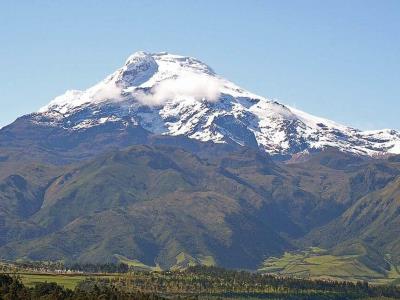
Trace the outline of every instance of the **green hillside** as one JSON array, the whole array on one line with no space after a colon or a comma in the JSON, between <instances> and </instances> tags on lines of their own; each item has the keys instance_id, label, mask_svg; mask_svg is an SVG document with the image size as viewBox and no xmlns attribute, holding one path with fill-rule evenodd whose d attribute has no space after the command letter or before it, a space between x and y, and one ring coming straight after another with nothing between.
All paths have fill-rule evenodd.
<instances>
[{"instance_id":1,"label":"green hillside","mask_svg":"<svg viewBox=\"0 0 400 300\"><path fill-rule=\"evenodd\" d=\"M2 216L0 240L0 255L6 259L57 260L86 262L123 261L143 269L182 269L195 264L202 264L255 270L269 257L283 257L292 261L291 253L314 245L329 250L329 255L311 258L311 264L319 267L302 272L317 277L331 272L330 266L340 266L337 276L376 279L391 271L387 256L395 266L400 254L397 248L398 239L390 239L397 231L396 204L389 201L397 190L396 179L400 173L400 163L396 160L375 160L356 157L330 149L312 155L306 160L291 163L274 161L266 154L244 148L227 150L225 145L187 144L183 147L167 146L165 140L158 140L159 145L139 145L119 150L109 150L91 159L65 164L40 164L34 161L16 165L13 170L10 160L0 173L0 212ZM370 218L364 219L359 227L353 227L347 221L353 218L351 212L370 207L363 203L375 203L380 196L387 204L378 207L384 218L372 222ZM367 225L373 225L379 233L386 230L378 242L357 241L359 232L363 236L372 232ZM333 223L335 229L343 225L345 237L329 231ZM353 266L351 271L345 268L348 264Z\"/></svg>"}]
</instances>

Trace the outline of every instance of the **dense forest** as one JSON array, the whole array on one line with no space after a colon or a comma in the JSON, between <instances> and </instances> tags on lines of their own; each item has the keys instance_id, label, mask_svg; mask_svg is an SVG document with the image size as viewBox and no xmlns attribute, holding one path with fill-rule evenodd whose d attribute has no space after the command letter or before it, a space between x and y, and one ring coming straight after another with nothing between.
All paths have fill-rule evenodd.
<instances>
[{"instance_id":1,"label":"dense forest","mask_svg":"<svg viewBox=\"0 0 400 300\"><path fill-rule=\"evenodd\" d=\"M83 299L87 300L102 299L139 299L239 299L247 298L258 299L375 299L400 299L400 288L395 286L376 286L370 285L366 282L344 282L300 279L279 277L271 275L264 275L242 271L225 270L221 268L196 266L183 271L147 272L132 272L105 277L99 276L88 277L82 281L72 290L63 287L54 282L37 282L29 288L23 284L18 274L0 274L0 299L49 299L63 300L68 299Z\"/></svg>"}]
</instances>

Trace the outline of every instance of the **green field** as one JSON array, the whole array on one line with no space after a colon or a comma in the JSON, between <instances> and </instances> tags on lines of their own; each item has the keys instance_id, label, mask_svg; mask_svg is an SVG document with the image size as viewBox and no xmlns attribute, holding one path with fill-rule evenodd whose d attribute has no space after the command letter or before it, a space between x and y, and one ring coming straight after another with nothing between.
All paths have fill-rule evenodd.
<instances>
[{"instance_id":1,"label":"green field","mask_svg":"<svg viewBox=\"0 0 400 300\"><path fill-rule=\"evenodd\" d=\"M371 269L359 260L359 255L344 255L338 256L330 254L326 250L314 247L312 247L307 250L295 252L287 252L281 257L271 257L265 260L262 267L258 270L261 272L300 277L304 278L323 279L348 280L350 281L359 280L366 280L370 282L384 284L394 284L398 283L400 279L400 275L398 271L394 266L385 274L380 273Z\"/></svg>"},{"instance_id":2,"label":"green field","mask_svg":"<svg viewBox=\"0 0 400 300\"><path fill-rule=\"evenodd\" d=\"M24 285L31 287L35 285L35 283L42 282L54 282L64 287L65 288L74 289L79 282L84 280L88 276L80 275L65 275L45 274L41 274L35 273L37 274L29 273L22 273L24 274L19 274Z\"/></svg>"},{"instance_id":3,"label":"green field","mask_svg":"<svg viewBox=\"0 0 400 300\"><path fill-rule=\"evenodd\" d=\"M108 275L80 275L74 274L70 275L60 274L52 274L30 273L17 273L23 283L28 287L33 287L37 283L49 282L48 283L54 282L63 287L73 290L79 282L83 281L87 278L94 278L98 279L107 278L113 278L117 276L112 274Z\"/></svg>"}]
</instances>

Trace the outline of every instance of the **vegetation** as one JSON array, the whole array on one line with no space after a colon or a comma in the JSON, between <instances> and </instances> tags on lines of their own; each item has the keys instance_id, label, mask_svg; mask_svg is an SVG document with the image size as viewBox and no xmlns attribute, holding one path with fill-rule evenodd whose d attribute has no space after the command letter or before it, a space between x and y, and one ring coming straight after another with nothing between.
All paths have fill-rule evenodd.
<instances>
[{"instance_id":1,"label":"vegetation","mask_svg":"<svg viewBox=\"0 0 400 300\"><path fill-rule=\"evenodd\" d=\"M20 273L22 274L17 274L22 283L27 287L34 287L36 284L46 282L53 282L67 289L73 290L80 282L85 280L88 277L85 275L81 275L75 274L71 275L55 274L28 273Z\"/></svg>"},{"instance_id":2,"label":"vegetation","mask_svg":"<svg viewBox=\"0 0 400 300\"><path fill-rule=\"evenodd\" d=\"M377 283L396 283L400 278L400 274L393 266L388 272L382 273L376 271L363 262L362 258L359 254L345 255L335 255L326 250L315 247L311 247L306 250L294 252L287 252L280 257L271 257L265 260L259 271L265 273L299 277L302 278L325 279L331 279L352 281L359 280L366 280Z\"/></svg>"},{"instance_id":3,"label":"vegetation","mask_svg":"<svg viewBox=\"0 0 400 300\"><path fill-rule=\"evenodd\" d=\"M118 290L113 287L94 280L87 280L80 282L74 290L64 288L56 283L40 282L36 283L33 287L29 288L23 285L19 278L2 274L4 275L0 275L0 299L8 300L67 300L71 299L78 300L89 300L106 299L115 300L119 299L134 300L154 300L163 299L163 298L153 294L148 294L139 292L133 293L129 293Z\"/></svg>"},{"instance_id":4,"label":"vegetation","mask_svg":"<svg viewBox=\"0 0 400 300\"><path fill-rule=\"evenodd\" d=\"M112 263L100 264L93 264L89 263L83 264L76 263L66 267L69 269L75 271L81 271L87 273L126 273L129 271L129 267L127 264L121 263L116 264Z\"/></svg>"},{"instance_id":5,"label":"vegetation","mask_svg":"<svg viewBox=\"0 0 400 300\"><path fill-rule=\"evenodd\" d=\"M337 219L323 228L317 229L310 233L309 238L312 242L320 244L330 248L337 248L337 243L349 249L349 245L357 245L369 254L375 250L380 253L380 257L373 260L379 259L381 265L387 265L386 269L389 271L391 266L400 266L400 240L396 238L400 222L400 176L389 183L383 188L368 194L357 201Z\"/></svg>"},{"instance_id":6,"label":"vegetation","mask_svg":"<svg viewBox=\"0 0 400 300\"><path fill-rule=\"evenodd\" d=\"M372 286L365 282L346 282L299 279L252 273L241 271L231 271L215 267L209 267L193 266L184 271L152 272L134 272L110 276L91 276L87 274L85 279L81 279L73 288L63 286L57 281L58 275L45 278L31 285L25 285L19 276L12 276L5 274L0 274L0 299L55 299L59 300L66 299L83 299L87 300L96 299L151 299L156 300L166 298L171 299L240 299L244 298L253 299L302 299L306 300L319 299L398 299L400 295L400 288L395 286Z\"/></svg>"}]
</instances>

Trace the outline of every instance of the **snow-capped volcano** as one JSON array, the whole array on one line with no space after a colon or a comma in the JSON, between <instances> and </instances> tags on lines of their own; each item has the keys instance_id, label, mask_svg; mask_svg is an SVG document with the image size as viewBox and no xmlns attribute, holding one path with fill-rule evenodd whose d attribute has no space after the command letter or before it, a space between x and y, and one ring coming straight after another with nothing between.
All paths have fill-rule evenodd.
<instances>
[{"instance_id":1,"label":"snow-capped volcano","mask_svg":"<svg viewBox=\"0 0 400 300\"><path fill-rule=\"evenodd\" d=\"M60 126L68 130L84 130L110 122L119 122L123 127L140 126L154 134L171 135L182 135L202 141L212 141L216 143L233 143L259 148L271 154L293 154L307 150L320 149L330 146L348 152L364 155L380 155L388 153L400 153L400 133L393 130L385 130L364 132L321 118L315 117L301 111L249 92L216 74L209 66L194 58L164 53L155 53L137 52L130 56L122 67L94 86L84 91L71 90L56 98L38 112L32 115L35 124L49 126Z\"/></svg>"}]
</instances>

